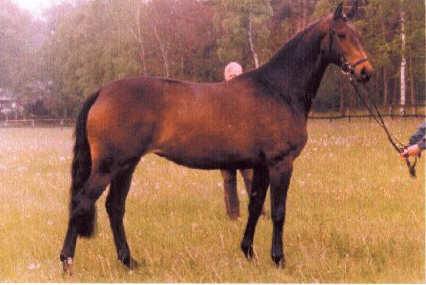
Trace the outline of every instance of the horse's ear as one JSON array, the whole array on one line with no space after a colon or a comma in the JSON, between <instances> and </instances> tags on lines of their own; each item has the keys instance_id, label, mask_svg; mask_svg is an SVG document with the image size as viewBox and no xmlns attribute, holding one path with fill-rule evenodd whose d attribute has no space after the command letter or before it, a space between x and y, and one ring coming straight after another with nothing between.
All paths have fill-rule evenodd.
<instances>
[{"instance_id":1,"label":"horse's ear","mask_svg":"<svg viewBox=\"0 0 426 285\"><path fill-rule=\"evenodd\" d=\"M349 20L353 19L356 15L358 11L359 1L357 0L355 0L353 6L349 12L348 11L347 17Z\"/></svg>"},{"instance_id":2,"label":"horse's ear","mask_svg":"<svg viewBox=\"0 0 426 285\"><path fill-rule=\"evenodd\" d=\"M336 9L334 13L334 20L343 19L345 18L345 16L343 12L343 2L341 2Z\"/></svg>"}]
</instances>

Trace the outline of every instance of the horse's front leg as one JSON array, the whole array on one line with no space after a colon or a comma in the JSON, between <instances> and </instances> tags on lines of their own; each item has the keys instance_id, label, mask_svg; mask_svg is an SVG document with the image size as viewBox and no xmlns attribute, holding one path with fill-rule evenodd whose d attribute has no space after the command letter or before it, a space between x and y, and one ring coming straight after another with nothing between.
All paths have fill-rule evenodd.
<instances>
[{"instance_id":1,"label":"horse's front leg","mask_svg":"<svg viewBox=\"0 0 426 285\"><path fill-rule=\"evenodd\" d=\"M272 259L278 267L285 268L285 257L283 251L283 229L285 220L286 208L286 201L288 189L292 173L292 163L288 158L269 168L270 174L271 192L270 196L271 200L271 216L273 224L273 232L271 254Z\"/></svg>"},{"instance_id":2,"label":"horse's front leg","mask_svg":"<svg viewBox=\"0 0 426 285\"><path fill-rule=\"evenodd\" d=\"M262 165L257 167L253 171L253 178L249 204L248 208L249 210L249 215L247 225L245 231L244 236L241 243L241 248L247 258L253 258L253 247L252 247L256 224L261 213L266 194L266 191L269 184L269 177L268 168Z\"/></svg>"},{"instance_id":3,"label":"horse's front leg","mask_svg":"<svg viewBox=\"0 0 426 285\"><path fill-rule=\"evenodd\" d=\"M253 176L253 170L251 169L241 169L240 172L243 178L244 183L246 188L246 191L248 195L249 198L250 196L251 191ZM262 207L261 215L265 215L266 214L265 207Z\"/></svg>"}]
</instances>

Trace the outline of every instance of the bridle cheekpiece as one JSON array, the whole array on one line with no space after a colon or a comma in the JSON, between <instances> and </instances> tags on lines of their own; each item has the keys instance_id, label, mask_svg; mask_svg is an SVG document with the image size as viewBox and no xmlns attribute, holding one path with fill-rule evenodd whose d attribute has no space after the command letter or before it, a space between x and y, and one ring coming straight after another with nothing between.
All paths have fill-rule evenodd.
<instances>
[{"instance_id":1,"label":"bridle cheekpiece","mask_svg":"<svg viewBox=\"0 0 426 285\"><path fill-rule=\"evenodd\" d=\"M367 59L369 58L364 58L360 59L354 63L350 63L348 62L343 54L342 53L339 57L338 64L343 74L348 75L353 75L355 72L355 68L359 65L369 60ZM333 44L334 37L336 33L335 30L331 29L329 33L330 35L329 55L331 52Z\"/></svg>"}]
</instances>

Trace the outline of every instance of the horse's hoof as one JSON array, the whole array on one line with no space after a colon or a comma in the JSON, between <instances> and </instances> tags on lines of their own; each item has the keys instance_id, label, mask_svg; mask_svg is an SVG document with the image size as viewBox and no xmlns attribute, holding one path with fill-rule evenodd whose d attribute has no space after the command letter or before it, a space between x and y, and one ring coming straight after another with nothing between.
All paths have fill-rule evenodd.
<instances>
[{"instance_id":1,"label":"horse's hoof","mask_svg":"<svg viewBox=\"0 0 426 285\"><path fill-rule=\"evenodd\" d=\"M63 268L63 272L65 275L72 276L72 267L73 261L71 257L68 257L62 261Z\"/></svg>"},{"instance_id":2,"label":"horse's hoof","mask_svg":"<svg viewBox=\"0 0 426 285\"><path fill-rule=\"evenodd\" d=\"M239 214L229 214L230 221L231 220L239 220L240 218Z\"/></svg>"},{"instance_id":3,"label":"horse's hoof","mask_svg":"<svg viewBox=\"0 0 426 285\"><path fill-rule=\"evenodd\" d=\"M127 258L123 260L121 260L122 264L128 268L129 270L133 270L139 267L139 263L134 259L132 257L128 257L130 258Z\"/></svg>"},{"instance_id":4,"label":"horse's hoof","mask_svg":"<svg viewBox=\"0 0 426 285\"><path fill-rule=\"evenodd\" d=\"M286 265L285 258L282 256L278 256L276 257L272 257L273 260L277 268L284 269Z\"/></svg>"},{"instance_id":5,"label":"horse's hoof","mask_svg":"<svg viewBox=\"0 0 426 285\"><path fill-rule=\"evenodd\" d=\"M253 248L252 245L245 245L243 242L241 245L241 249L243 252L246 258L250 260L253 258L254 254Z\"/></svg>"},{"instance_id":6,"label":"horse's hoof","mask_svg":"<svg viewBox=\"0 0 426 285\"><path fill-rule=\"evenodd\" d=\"M131 258L130 259L128 267L131 270L137 269L139 266L139 264L135 259Z\"/></svg>"}]
</instances>

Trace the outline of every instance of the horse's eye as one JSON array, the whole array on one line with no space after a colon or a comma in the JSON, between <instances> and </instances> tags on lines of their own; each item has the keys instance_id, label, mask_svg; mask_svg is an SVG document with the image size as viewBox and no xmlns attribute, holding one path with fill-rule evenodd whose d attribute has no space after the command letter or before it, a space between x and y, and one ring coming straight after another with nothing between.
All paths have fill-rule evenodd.
<instances>
[{"instance_id":1,"label":"horse's eye","mask_svg":"<svg viewBox=\"0 0 426 285\"><path fill-rule=\"evenodd\" d=\"M341 40L346 39L346 34L340 33L338 35L339 39L343 39Z\"/></svg>"}]
</instances>

